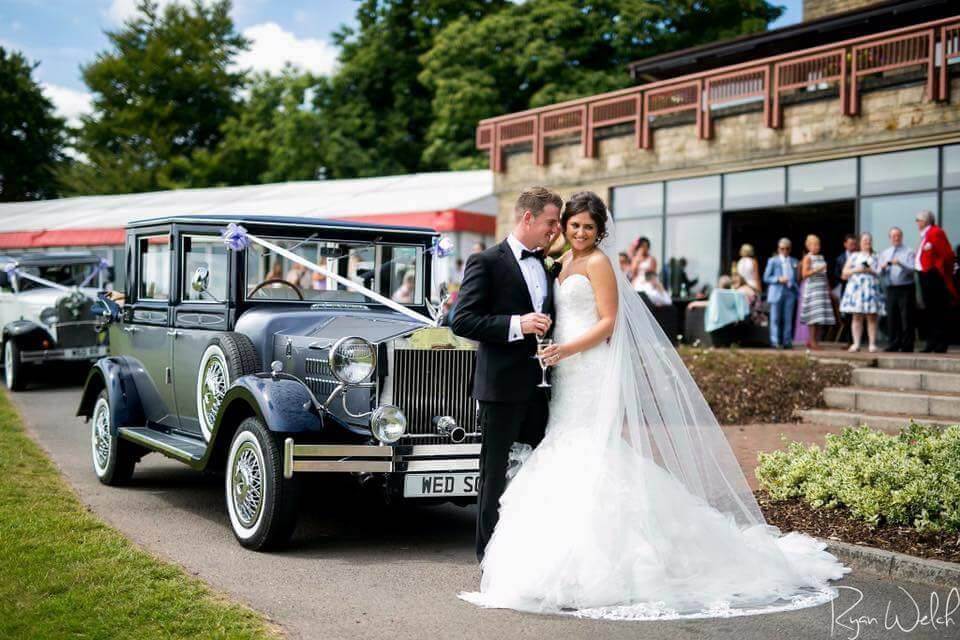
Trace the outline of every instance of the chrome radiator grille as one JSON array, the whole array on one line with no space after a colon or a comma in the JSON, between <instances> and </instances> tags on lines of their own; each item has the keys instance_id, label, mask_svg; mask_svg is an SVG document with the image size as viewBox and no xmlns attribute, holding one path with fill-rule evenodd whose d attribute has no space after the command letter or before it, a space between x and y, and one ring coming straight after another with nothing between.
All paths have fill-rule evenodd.
<instances>
[{"instance_id":1,"label":"chrome radiator grille","mask_svg":"<svg viewBox=\"0 0 960 640\"><path fill-rule=\"evenodd\" d=\"M450 416L469 433L477 430L476 404L470 393L469 382L472 376L477 351L469 350L439 349L429 350L395 349L392 376L393 382L393 403L402 409L408 420L408 434L435 434L431 419L436 416ZM440 444L450 442L448 437L438 436L434 438L416 438L416 444ZM467 442L475 442L477 438L468 438Z\"/></svg>"},{"instance_id":2,"label":"chrome radiator grille","mask_svg":"<svg viewBox=\"0 0 960 640\"><path fill-rule=\"evenodd\" d=\"M93 321L78 321L76 322L66 322L56 324L57 346L61 348L86 347L98 345L98 335Z\"/></svg>"}]
</instances>

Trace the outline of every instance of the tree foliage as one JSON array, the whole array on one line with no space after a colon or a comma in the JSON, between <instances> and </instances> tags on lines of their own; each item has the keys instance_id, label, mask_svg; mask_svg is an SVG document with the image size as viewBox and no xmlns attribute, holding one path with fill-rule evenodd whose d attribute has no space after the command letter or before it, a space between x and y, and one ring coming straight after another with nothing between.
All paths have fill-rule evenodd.
<instances>
[{"instance_id":1,"label":"tree foliage","mask_svg":"<svg viewBox=\"0 0 960 640\"><path fill-rule=\"evenodd\" d=\"M82 69L84 80L93 94L93 114L84 118L77 146L90 160L67 177L73 187L94 186L89 183L100 179L98 191L114 193L192 185L189 167L195 152L215 149L223 137L222 125L239 111L239 90L244 86L244 72L230 68L236 54L247 46L246 40L236 32L229 14L230 4L228 0L206 3L195 0L191 6L170 3L161 10L152 0L141 0L137 14L118 29L107 34L111 47Z\"/></svg>"},{"instance_id":2,"label":"tree foliage","mask_svg":"<svg viewBox=\"0 0 960 640\"><path fill-rule=\"evenodd\" d=\"M633 60L765 29L783 11L763 0L528 0L477 20L465 16L453 22L436 37L431 50L422 56L423 70L418 79L432 92L432 120L427 133L423 161L429 165L456 168L482 165L485 161L474 152L474 130L480 119L625 87L632 83L625 66Z\"/></svg>"},{"instance_id":3,"label":"tree foliage","mask_svg":"<svg viewBox=\"0 0 960 640\"><path fill-rule=\"evenodd\" d=\"M64 140L64 121L54 115L53 103L43 94L41 87L33 80L32 73L36 65L28 62L20 52L9 52L0 46L0 201L21 201L54 197L57 193L56 168L62 157L62 147Z\"/></svg>"}]
</instances>

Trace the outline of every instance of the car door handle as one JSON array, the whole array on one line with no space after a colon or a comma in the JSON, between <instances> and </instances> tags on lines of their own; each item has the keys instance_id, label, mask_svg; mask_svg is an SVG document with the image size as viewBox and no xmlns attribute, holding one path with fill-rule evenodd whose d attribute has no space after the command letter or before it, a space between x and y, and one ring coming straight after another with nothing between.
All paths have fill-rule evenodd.
<instances>
[{"instance_id":1,"label":"car door handle","mask_svg":"<svg viewBox=\"0 0 960 640\"><path fill-rule=\"evenodd\" d=\"M172 336L175 337L181 335L182 332L178 330L174 329L173 330L169 330L166 332L168 336Z\"/></svg>"}]
</instances>

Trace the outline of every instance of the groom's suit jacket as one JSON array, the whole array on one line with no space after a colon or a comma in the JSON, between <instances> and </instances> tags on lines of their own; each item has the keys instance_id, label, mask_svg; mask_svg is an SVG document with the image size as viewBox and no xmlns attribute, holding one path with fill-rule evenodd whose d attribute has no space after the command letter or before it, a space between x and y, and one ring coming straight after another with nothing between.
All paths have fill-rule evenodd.
<instances>
[{"instance_id":1,"label":"groom's suit jacket","mask_svg":"<svg viewBox=\"0 0 960 640\"><path fill-rule=\"evenodd\" d=\"M543 390L536 387L541 378L541 369L536 359L532 357L536 352L536 339L528 334L521 340L509 343L508 336L511 316L528 314L535 311L522 271L508 243L504 241L468 258L451 328L457 335L479 342L479 348L473 384L473 395L476 400L490 402L524 402ZM554 318L553 275L546 268L547 290L542 312Z\"/></svg>"}]
</instances>

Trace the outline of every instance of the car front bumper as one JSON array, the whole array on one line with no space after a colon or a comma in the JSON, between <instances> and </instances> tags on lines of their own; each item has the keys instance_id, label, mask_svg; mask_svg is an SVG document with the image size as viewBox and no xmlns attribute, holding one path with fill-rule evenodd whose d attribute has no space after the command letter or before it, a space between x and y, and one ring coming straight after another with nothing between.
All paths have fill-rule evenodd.
<instances>
[{"instance_id":1,"label":"car front bumper","mask_svg":"<svg viewBox=\"0 0 960 640\"><path fill-rule=\"evenodd\" d=\"M293 438L287 438L284 442L283 472L285 478L291 478L296 472L386 473L461 472L478 472L481 444L403 445L390 446L382 445L343 445L295 444Z\"/></svg>"},{"instance_id":2,"label":"car front bumper","mask_svg":"<svg viewBox=\"0 0 960 640\"><path fill-rule=\"evenodd\" d=\"M20 361L26 363L32 363L54 361L73 361L92 360L108 355L108 348L106 345L75 347L27 351L20 352Z\"/></svg>"}]
</instances>

